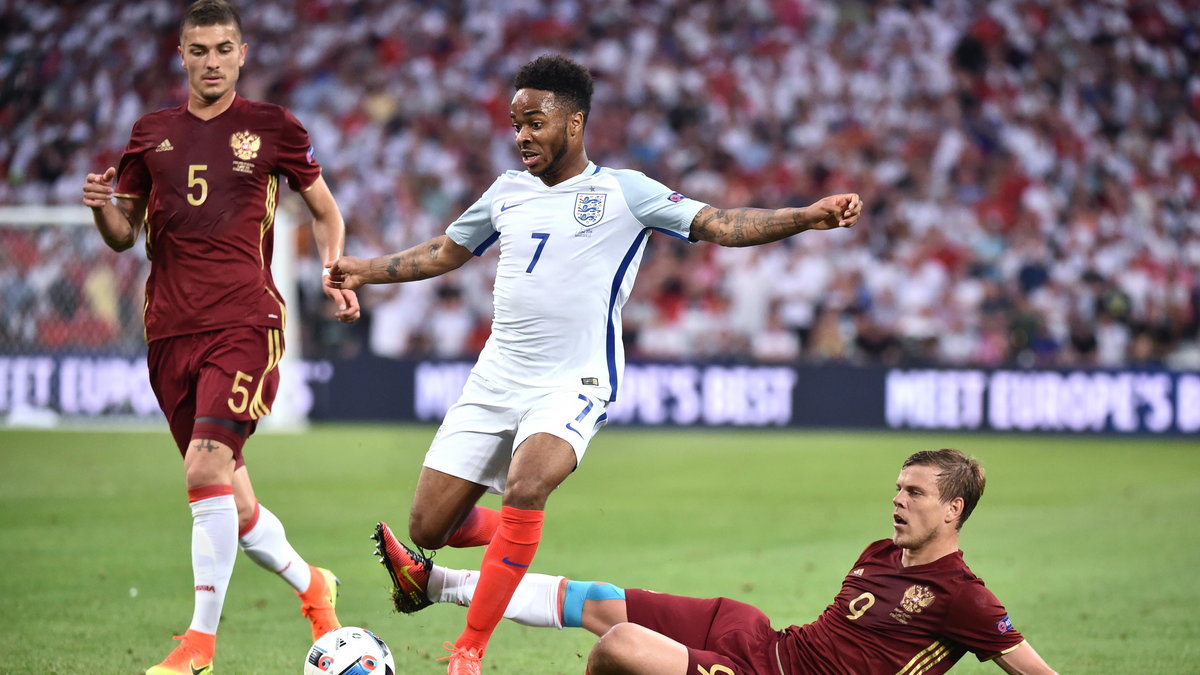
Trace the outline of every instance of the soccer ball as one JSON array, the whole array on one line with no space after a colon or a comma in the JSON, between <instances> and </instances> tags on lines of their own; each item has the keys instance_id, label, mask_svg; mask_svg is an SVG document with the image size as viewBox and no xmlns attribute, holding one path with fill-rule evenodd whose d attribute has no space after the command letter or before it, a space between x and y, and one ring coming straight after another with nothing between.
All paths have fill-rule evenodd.
<instances>
[{"instance_id":1,"label":"soccer ball","mask_svg":"<svg viewBox=\"0 0 1200 675\"><path fill-rule=\"evenodd\" d=\"M304 675L394 675L396 671L392 654L383 640L368 630L357 627L343 627L327 633L319 638L309 649L303 671Z\"/></svg>"}]
</instances>

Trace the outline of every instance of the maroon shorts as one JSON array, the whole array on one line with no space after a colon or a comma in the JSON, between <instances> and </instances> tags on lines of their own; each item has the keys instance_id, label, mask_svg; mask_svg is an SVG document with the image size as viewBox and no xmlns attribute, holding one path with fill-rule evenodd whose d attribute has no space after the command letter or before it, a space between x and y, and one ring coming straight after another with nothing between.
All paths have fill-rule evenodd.
<instances>
[{"instance_id":1,"label":"maroon shorts","mask_svg":"<svg viewBox=\"0 0 1200 675\"><path fill-rule=\"evenodd\" d=\"M181 454L185 454L195 432L233 446L236 464L242 467L241 444L254 430L258 419L270 412L279 384L278 364L284 350L282 330L266 327L244 326L154 340L148 346L148 362L150 382ZM209 422L196 423L200 418L208 418Z\"/></svg>"},{"instance_id":2,"label":"maroon shorts","mask_svg":"<svg viewBox=\"0 0 1200 675\"><path fill-rule=\"evenodd\" d=\"M710 673L714 675L767 675L780 673L774 648L779 636L764 613L751 605L726 598L701 599L629 589L625 593L628 620L662 634L686 646L689 654L688 673Z\"/></svg>"}]
</instances>

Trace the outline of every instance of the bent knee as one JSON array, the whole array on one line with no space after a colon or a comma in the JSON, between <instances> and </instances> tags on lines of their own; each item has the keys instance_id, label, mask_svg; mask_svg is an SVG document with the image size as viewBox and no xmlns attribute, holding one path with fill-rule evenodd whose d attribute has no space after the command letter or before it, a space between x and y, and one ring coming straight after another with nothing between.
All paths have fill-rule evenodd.
<instances>
[{"instance_id":1,"label":"bent knee","mask_svg":"<svg viewBox=\"0 0 1200 675\"><path fill-rule=\"evenodd\" d=\"M686 646L644 626L624 621L615 625L600 638L589 655L589 672L593 675L612 675L616 674L631 675L660 675L670 673L683 673L688 669L689 654Z\"/></svg>"},{"instance_id":2,"label":"bent knee","mask_svg":"<svg viewBox=\"0 0 1200 675\"><path fill-rule=\"evenodd\" d=\"M452 533L452 527L438 522L434 519L429 518L415 511L410 514L409 527L409 537L413 544L421 548L429 550L436 550L445 546Z\"/></svg>"},{"instance_id":3,"label":"bent knee","mask_svg":"<svg viewBox=\"0 0 1200 675\"><path fill-rule=\"evenodd\" d=\"M193 464L185 467L185 480L187 489L194 489L214 484L231 484L231 479L227 474L228 472L220 470L220 468L206 464Z\"/></svg>"},{"instance_id":4,"label":"bent knee","mask_svg":"<svg viewBox=\"0 0 1200 675\"><path fill-rule=\"evenodd\" d=\"M636 659L641 646L640 639L641 627L630 623L617 623L598 639L589 656L588 663L588 670L592 673L616 673L625 672L625 667L632 659Z\"/></svg>"},{"instance_id":5,"label":"bent knee","mask_svg":"<svg viewBox=\"0 0 1200 675\"><path fill-rule=\"evenodd\" d=\"M613 629L610 629L605 635L601 636L594 645L588 657L586 671L590 675L602 675L619 672L620 658L620 653L613 645L614 640L610 639Z\"/></svg>"},{"instance_id":6,"label":"bent knee","mask_svg":"<svg viewBox=\"0 0 1200 675\"><path fill-rule=\"evenodd\" d=\"M549 497L559 483L546 480L541 477L520 477L515 479L511 476L505 488L502 500L504 505L526 510L544 510Z\"/></svg>"},{"instance_id":7,"label":"bent knee","mask_svg":"<svg viewBox=\"0 0 1200 675\"><path fill-rule=\"evenodd\" d=\"M185 478L188 489L193 489L216 483L232 484L237 462L232 449L223 443L207 439L193 439L184 457L184 468Z\"/></svg>"}]
</instances>

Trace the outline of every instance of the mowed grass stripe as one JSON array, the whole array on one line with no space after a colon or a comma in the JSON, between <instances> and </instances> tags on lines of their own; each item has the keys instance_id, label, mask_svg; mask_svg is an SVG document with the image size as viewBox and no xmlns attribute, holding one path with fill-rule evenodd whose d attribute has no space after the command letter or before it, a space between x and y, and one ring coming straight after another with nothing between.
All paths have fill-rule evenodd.
<instances>
[{"instance_id":1,"label":"mowed grass stripe","mask_svg":"<svg viewBox=\"0 0 1200 675\"><path fill-rule=\"evenodd\" d=\"M1193 576L1200 558L1200 441L1182 439L837 432L632 430L610 427L597 436L580 469L554 494L534 570L694 595L729 595L761 606L779 626L810 621L829 603L853 559L869 540L890 536L890 499L899 462L915 449L955 446L980 457L989 473L988 492L962 534L966 559L1007 604L1016 625L1061 673L1200 672L1200 631L1192 618L1200 593ZM178 455L164 430L147 433L0 431L0 630L8 650L0 671L137 673L162 658L191 617L190 522ZM463 609L437 606L410 617L389 612L386 575L374 560L368 538L374 521L385 518L403 532L420 460L434 431L433 427L329 425L300 434L259 434L247 447L257 496L283 519L292 542L311 562L332 568L343 580L339 612L343 622L375 629L395 649L400 673L440 673L441 642L455 637L462 627ZM298 673L310 639L295 596L283 582L241 557L227 598L216 661L218 673ZM582 631L537 630L505 623L491 643L485 673L580 673L593 638ZM482 550L444 550L437 561L451 566L476 567ZM953 672L999 672L967 656Z\"/></svg>"}]
</instances>

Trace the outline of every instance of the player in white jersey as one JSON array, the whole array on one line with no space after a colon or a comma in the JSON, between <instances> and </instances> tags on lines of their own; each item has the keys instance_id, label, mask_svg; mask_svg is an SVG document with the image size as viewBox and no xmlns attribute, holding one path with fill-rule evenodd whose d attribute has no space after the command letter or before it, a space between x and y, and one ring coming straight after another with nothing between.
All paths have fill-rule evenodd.
<instances>
[{"instance_id":1,"label":"player in white jersey","mask_svg":"<svg viewBox=\"0 0 1200 675\"><path fill-rule=\"evenodd\" d=\"M705 204L673 194L668 188L636 171L603 168L589 162L581 173L550 187L529 172L506 171L446 232L452 240L478 254L498 240L502 252L495 279L493 331L474 370L479 377L511 388L596 386L591 392L605 401L615 400L624 355L619 335L621 307L629 296L650 230L659 230L686 240L695 215Z\"/></svg>"},{"instance_id":2,"label":"player in white jersey","mask_svg":"<svg viewBox=\"0 0 1200 675\"><path fill-rule=\"evenodd\" d=\"M526 171L506 171L443 235L399 253L367 260L345 257L332 264L328 282L336 288L355 289L366 284L422 280L448 272L500 242L492 332L460 398L448 412L426 456L413 499L409 525L410 538L421 548L487 545L466 627L451 649L448 673L478 673L486 644L538 548L547 496L576 468L593 434L605 422L604 408L619 394L623 364L620 311L631 290L646 241L652 231L729 246L747 246L772 242L809 229L853 227L863 207L857 194L830 195L807 207L776 209L719 209L687 198L638 172L599 167L588 160L583 140L594 83L586 68L560 56L542 56L521 68L514 80L515 93L510 110L517 148ZM393 599L399 611L412 612L425 606L412 575L418 571L384 522L375 526L379 553L394 582ZM504 494L499 512L476 503L488 489Z\"/></svg>"}]
</instances>

